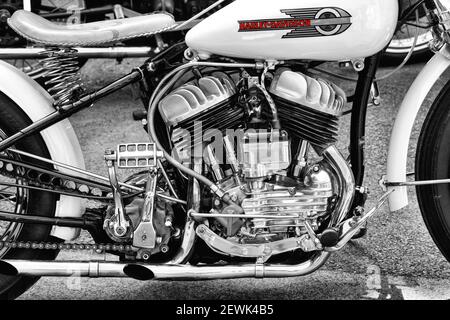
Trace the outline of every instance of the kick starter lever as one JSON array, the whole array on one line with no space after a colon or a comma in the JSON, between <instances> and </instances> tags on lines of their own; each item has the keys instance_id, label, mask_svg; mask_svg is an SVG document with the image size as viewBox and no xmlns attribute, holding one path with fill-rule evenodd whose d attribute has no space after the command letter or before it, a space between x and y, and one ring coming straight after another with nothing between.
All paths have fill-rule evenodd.
<instances>
[{"instance_id":1,"label":"kick starter lever","mask_svg":"<svg viewBox=\"0 0 450 320\"><path fill-rule=\"evenodd\" d=\"M105 227L113 230L114 234L118 237L124 237L127 233L128 229L130 225L125 216L125 212L121 192L120 185L117 178L116 167L117 156L115 151L110 149L106 149L104 157L108 168L108 172L111 186L113 190L113 196L115 204L115 208L114 221L111 221L111 219L105 220Z\"/></svg>"}]
</instances>

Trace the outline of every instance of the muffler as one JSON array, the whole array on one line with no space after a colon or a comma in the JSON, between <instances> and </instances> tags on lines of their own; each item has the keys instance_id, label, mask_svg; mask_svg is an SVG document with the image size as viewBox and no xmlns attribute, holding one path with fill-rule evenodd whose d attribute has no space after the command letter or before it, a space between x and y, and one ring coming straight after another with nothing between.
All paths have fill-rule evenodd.
<instances>
[{"instance_id":1,"label":"muffler","mask_svg":"<svg viewBox=\"0 0 450 320\"><path fill-rule=\"evenodd\" d=\"M123 271L125 264L121 263L98 261L79 262L61 261L42 261L20 260L0 260L0 274L12 276L22 275L33 276L72 277L70 276L89 277L93 278L102 277L126 277Z\"/></svg>"},{"instance_id":2,"label":"muffler","mask_svg":"<svg viewBox=\"0 0 450 320\"><path fill-rule=\"evenodd\" d=\"M122 263L116 262L92 261L78 262L56 261L35 261L13 260L0 260L0 274L15 276L22 275L35 276L70 277L74 276L95 278L102 277L127 277L139 280L208 280L223 279L246 278L271 278L304 276L313 272L320 268L327 260L330 254L326 252L320 252L313 258L301 264L295 265L270 265L260 264L238 265L206 265L202 266L182 265L155 265Z\"/></svg>"}]
</instances>

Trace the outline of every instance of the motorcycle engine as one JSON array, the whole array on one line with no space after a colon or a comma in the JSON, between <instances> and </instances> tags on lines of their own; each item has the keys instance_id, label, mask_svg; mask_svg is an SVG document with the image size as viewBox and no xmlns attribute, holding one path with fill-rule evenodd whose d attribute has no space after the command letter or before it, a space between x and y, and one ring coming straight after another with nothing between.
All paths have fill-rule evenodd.
<instances>
[{"instance_id":1,"label":"motorcycle engine","mask_svg":"<svg viewBox=\"0 0 450 320\"><path fill-rule=\"evenodd\" d=\"M211 72L174 90L159 103L159 110L172 136L173 152L185 165L189 165L193 157L201 156L204 160L205 174L214 179L219 187L230 195L233 201L242 207L248 219L232 218L233 211L218 198L213 198L202 210L221 216L209 220L209 226L219 236L233 242L243 244L267 243L300 236L306 234L305 221L316 231L328 221L336 199L338 178L328 163L319 159L320 151L335 144L338 127L338 117L342 114L346 101L345 93L337 86L324 80L313 78L283 67L275 72L268 91L277 108L282 130L271 130L272 111L267 97L259 85L259 77L248 77L235 79L222 72ZM317 150L316 161L309 160L312 150Z\"/></svg>"}]
</instances>

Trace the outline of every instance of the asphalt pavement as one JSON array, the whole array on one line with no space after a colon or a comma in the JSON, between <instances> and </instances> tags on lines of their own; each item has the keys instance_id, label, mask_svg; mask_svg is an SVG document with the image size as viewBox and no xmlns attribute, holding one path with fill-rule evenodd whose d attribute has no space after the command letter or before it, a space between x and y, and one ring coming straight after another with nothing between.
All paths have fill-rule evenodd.
<instances>
[{"instance_id":1,"label":"asphalt pavement","mask_svg":"<svg viewBox=\"0 0 450 320\"><path fill-rule=\"evenodd\" d=\"M432 241L423 222L417 203L414 190L411 190L409 208L391 214L385 205L370 222L368 235L363 239L352 242L340 252L334 254L321 270L311 275L292 279L247 279L187 282L143 282L127 279L92 279L44 277L20 299L178 299L367 299L371 300L386 299L450 299L450 263L445 260ZM142 142L145 137L140 125L132 121L131 112L140 106L129 89L125 89L96 104L93 108L76 115L72 119L86 156L87 168L96 172L106 173L102 157L104 149L122 142ZM371 191L367 209L371 208L382 193L378 183L385 170L388 141L397 110L408 88L424 64L410 65L381 84L382 105L369 108L366 142L366 185ZM90 61L83 70L84 78L90 88L97 87L129 70L137 61L129 60L119 66L112 61ZM434 90L420 114L411 141L409 171L414 171L413 164L418 135L429 105L446 79L450 79L447 73ZM58 259L115 259L110 256L99 256L91 253L63 252ZM348 143L349 121L348 116L342 118L341 135L338 147L346 155ZM381 69L381 74L391 69ZM84 234L82 239L89 240Z\"/></svg>"}]
</instances>

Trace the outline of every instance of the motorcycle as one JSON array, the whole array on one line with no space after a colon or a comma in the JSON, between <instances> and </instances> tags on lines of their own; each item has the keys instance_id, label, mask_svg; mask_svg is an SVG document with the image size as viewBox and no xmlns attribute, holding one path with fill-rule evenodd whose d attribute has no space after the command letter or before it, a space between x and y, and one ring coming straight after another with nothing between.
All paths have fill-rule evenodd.
<instances>
[{"instance_id":1,"label":"motorcycle","mask_svg":"<svg viewBox=\"0 0 450 320\"><path fill-rule=\"evenodd\" d=\"M449 114L450 84L446 85L433 104L423 127L417 151L415 181L408 181L406 169L409 140L416 116L427 94L439 77L450 65L448 0L420 0L399 16L399 2L394 0L327 1L305 0L300 4L295 0L237 0L217 11L187 32L185 39L166 48L126 75L98 90L90 91L84 88L73 62L78 58L76 47L100 46L140 37L178 31L223 3L219 0L184 22L178 24L172 15L163 12L124 19L83 24L75 28L54 24L29 11L18 10L8 21L9 26L24 38L44 45L46 56L42 58L51 88L46 92L34 81L9 64L0 61L0 217L3 233L0 243L0 290L2 298L15 298L25 291L41 276L126 277L141 280L196 280L252 277L259 278L294 277L309 274L321 268L333 252L339 251L354 238L361 236L368 220L388 201L392 213L408 205L407 188L415 185L422 214L431 235L444 256L450 261L450 219L446 212L450 205L448 140L450 136ZM384 52L398 25L402 25L421 5L425 6L433 34L432 48L436 53L415 80L400 107L391 136L386 175L380 182L385 192L372 209L366 210L367 190L364 186L364 150L366 113L369 103L379 104L377 68ZM108 177L86 170L80 145L69 121L71 115L93 106L95 102L129 85L136 87L144 107L133 115L148 133L149 141L125 143L104 152ZM346 62L358 75L354 96L350 95L318 68L326 62ZM121 261L54 261L60 250L91 250L117 255ZM345 114L351 114L350 155L346 160L336 146L339 120ZM88 231L96 243L74 243L81 229Z\"/></svg>"}]
</instances>

